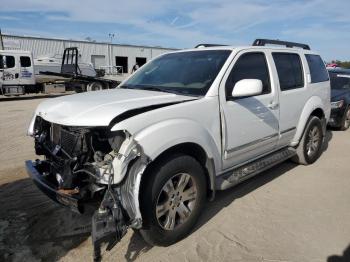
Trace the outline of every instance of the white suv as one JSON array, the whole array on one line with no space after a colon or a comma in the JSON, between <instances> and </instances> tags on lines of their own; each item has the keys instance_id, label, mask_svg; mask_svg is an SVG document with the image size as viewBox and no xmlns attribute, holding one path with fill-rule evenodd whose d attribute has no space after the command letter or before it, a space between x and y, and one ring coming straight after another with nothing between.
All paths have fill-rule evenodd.
<instances>
[{"instance_id":1,"label":"white suv","mask_svg":"<svg viewBox=\"0 0 350 262\"><path fill-rule=\"evenodd\" d=\"M45 156L45 160L27 161L26 166L29 174L37 185L53 199L81 213L88 203L98 203L92 221L92 235L96 250L95 257L99 257L99 245L104 241L115 243L124 235L128 227L138 229L147 242L156 245L169 245L186 236L195 224L206 199L214 199L215 191L229 188L289 158L301 164L311 164L320 156L327 122L330 114L330 86L328 74L321 58L306 45L296 43L259 39L252 46L238 47L207 45L201 45L194 49L177 51L160 56L142 67L116 89L84 93L47 100L38 106L29 128L29 134L35 138L36 154Z\"/></svg>"}]
</instances>

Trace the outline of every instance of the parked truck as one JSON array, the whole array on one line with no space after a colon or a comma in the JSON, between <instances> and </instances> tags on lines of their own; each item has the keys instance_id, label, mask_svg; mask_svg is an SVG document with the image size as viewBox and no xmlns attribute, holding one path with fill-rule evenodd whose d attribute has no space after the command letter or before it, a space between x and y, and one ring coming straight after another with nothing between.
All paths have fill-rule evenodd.
<instances>
[{"instance_id":1,"label":"parked truck","mask_svg":"<svg viewBox=\"0 0 350 262\"><path fill-rule=\"evenodd\" d=\"M118 81L97 76L83 74L79 66L78 57L79 49L75 47L65 48L63 55L60 72L54 71L41 71L37 75L38 70L36 70L32 53L30 51L16 50L0 50L0 94L5 95L20 95L28 93L35 93L44 92L49 86L61 91L70 90L79 92L88 91L93 91L112 88L116 87L120 83Z\"/></svg>"}]
</instances>

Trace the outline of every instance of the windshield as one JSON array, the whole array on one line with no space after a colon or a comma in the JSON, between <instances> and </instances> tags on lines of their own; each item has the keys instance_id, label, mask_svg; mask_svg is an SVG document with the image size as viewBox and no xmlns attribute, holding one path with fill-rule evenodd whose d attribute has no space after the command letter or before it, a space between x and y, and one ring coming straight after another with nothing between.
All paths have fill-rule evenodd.
<instances>
[{"instance_id":1,"label":"windshield","mask_svg":"<svg viewBox=\"0 0 350 262\"><path fill-rule=\"evenodd\" d=\"M159 91L169 92L200 96L205 95L211 85L231 52L228 50L206 50L204 51L194 51L174 53L164 55L154 60L142 67L128 80L120 88L124 88L145 89Z\"/></svg>"},{"instance_id":2,"label":"windshield","mask_svg":"<svg viewBox=\"0 0 350 262\"><path fill-rule=\"evenodd\" d=\"M330 79L331 89L350 89L350 73L349 75L334 73L330 73Z\"/></svg>"}]
</instances>

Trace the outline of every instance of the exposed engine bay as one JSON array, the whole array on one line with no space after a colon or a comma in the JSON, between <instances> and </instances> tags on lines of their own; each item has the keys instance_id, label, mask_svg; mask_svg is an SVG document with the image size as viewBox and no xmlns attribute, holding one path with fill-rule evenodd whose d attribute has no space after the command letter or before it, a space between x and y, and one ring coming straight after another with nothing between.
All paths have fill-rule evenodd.
<instances>
[{"instance_id":1,"label":"exposed engine bay","mask_svg":"<svg viewBox=\"0 0 350 262\"><path fill-rule=\"evenodd\" d=\"M124 131L111 132L107 127L96 127L92 128L82 127L69 127L48 122L37 115L34 125L35 150L37 155L43 155L45 160L36 160L33 166L26 169L36 169L31 173L38 173L37 184L46 194L56 201L80 213L84 212L86 207L94 207L95 212L92 221L92 237L95 250L95 261L100 259L100 247L103 242L108 242L107 250L111 249L122 237L126 232L128 227L141 228L142 224L138 198L141 176L149 161L143 153L141 148L128 132Z\"/></svg>"}]
</instances>

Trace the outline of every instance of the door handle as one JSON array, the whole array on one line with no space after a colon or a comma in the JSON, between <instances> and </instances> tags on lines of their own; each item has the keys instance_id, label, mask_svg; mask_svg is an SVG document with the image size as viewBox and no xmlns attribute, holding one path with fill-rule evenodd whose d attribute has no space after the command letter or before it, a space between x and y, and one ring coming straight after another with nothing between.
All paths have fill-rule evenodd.
<instances>
[{"instance_id":1,"label":"door handle","mask_svg":"<svg viewBox=\"0 0 350 262\"><path fill-rule=\"evenodd\" d=\"M273 110L278 108L279 107L279 103L273 102L272 102L267 106L268 108Z\"/></svg>"}]
</instances>

